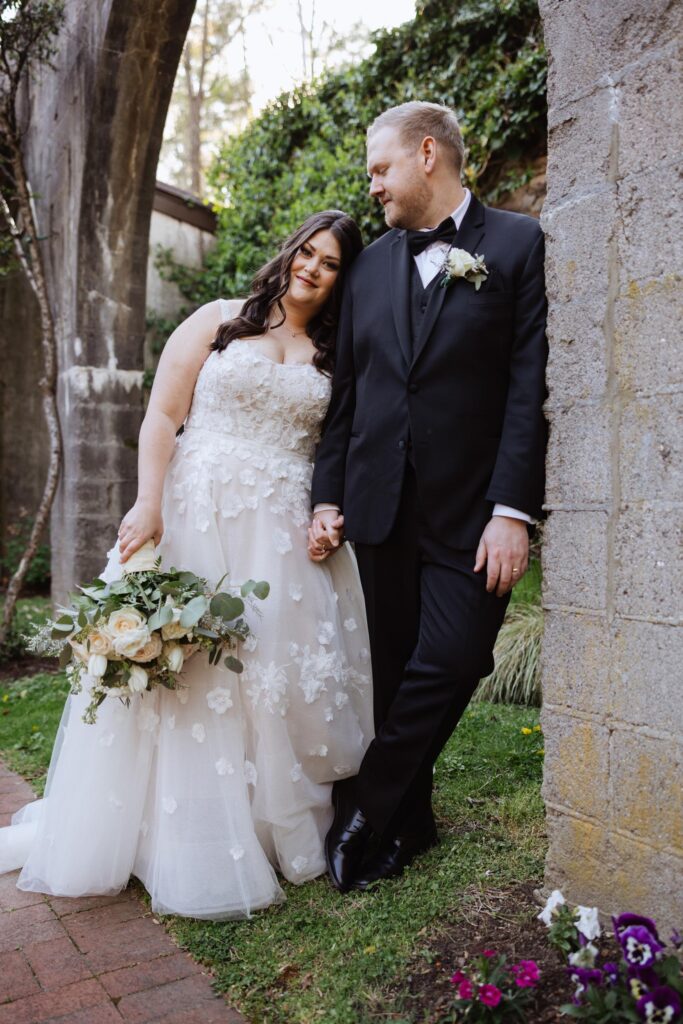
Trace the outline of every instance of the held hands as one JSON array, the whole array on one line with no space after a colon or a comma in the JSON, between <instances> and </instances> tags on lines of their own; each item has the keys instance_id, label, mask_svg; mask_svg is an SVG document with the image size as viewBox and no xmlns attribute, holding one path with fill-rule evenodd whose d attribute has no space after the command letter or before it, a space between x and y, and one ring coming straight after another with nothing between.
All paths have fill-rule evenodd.
<instances>
[{"instance_id":1,"label":"held hands","mask_svg":"<svg viewBox=\"0 0 683 1024\"><path fill-rule=\"evenodd\" d=\"M337 510L325 510L315 514L308 532L308 550L309 558L315 562L321 562L340 547L343 541L343 532L344 516Z\"/></svg>"},{"instance_id":2,"label":"held hands","mask_svg":"<svg viewBox=\"0 0 683 1024\"><path fill-rule=\"evenodd\" d=\"M486 588L489 593L494 591L498 597L505 596L522 577L528 568L529 539L526 524L520 520L504 516L494 516L487 525L482 535L477 551L474 572L480 572L486 565L487 571L487 579Z\"/></svg>"},{"instance_id":3,"label":"held hands","mask_svg":"<svg viewBox=\"0 0 683 1024\"><path fill-rule=\"evenodd\" d=\"M152 539L157 546L162 538L164 528L160 510L158 506L138 499L135 504L124 517L118 531L120 562L124 562L142 546L147 540Z\"/></svg>"}]
</instances>

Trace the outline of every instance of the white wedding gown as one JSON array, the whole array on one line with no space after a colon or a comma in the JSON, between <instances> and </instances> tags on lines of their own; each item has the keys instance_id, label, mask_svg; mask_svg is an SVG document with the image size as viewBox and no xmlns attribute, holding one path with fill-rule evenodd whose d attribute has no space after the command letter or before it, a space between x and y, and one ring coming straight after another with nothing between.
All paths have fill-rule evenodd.
<instances>
[{"instance_id":1,"label":"white wedding gown","mask_svg":"<svg viewBox=\"0 0 683 1024\"><path fill-rule=\"evenodd\" d=\"M331 820L331 783L356 772L372 734L372 704L368 637L360 583L353 555L347 545L322 565L310 562L306 549L313 453L329 398L330 381L310 365L276 365L251 342L236 339L222 353L212 352L199 374L190 412L166 475L163 508L162 568L187 568L215 583L226 571L237 584L249 578L269 580L271 595L248 612L255 638L240 654L246 668L241 676L211 666L201 651L188 661L184 675L187 687L178 691L158 690L133 697L129 709L112 696L101 705L95 726L82 723L86 694L68 698L55 745L44 799L23 808L0 833L0 872L22 868L18 883L20 889L70 896L118 892L135 874L150 892L154 911L215 919L241 917L284 898L274 867L290 882L301 883L324 872L323 839ZM110 579L122 573L115 549L104 574Z\"/></svg>"}]
</instances>

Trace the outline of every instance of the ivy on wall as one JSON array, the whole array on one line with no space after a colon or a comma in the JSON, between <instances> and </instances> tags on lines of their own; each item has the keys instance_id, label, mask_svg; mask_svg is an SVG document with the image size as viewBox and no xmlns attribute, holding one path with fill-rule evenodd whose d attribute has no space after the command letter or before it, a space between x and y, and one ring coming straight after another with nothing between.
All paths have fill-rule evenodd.
<instances>
[{"instance_id":1,"label":"ivy on wall","mask_svg":"<svg viewBox=\"0 0 683 1024\"><path fill-rule=\"evenodd\" d=\"M159 260L164 275L177 282L192 307L214 298L246 295L253 272L272 256L279 242L311 213L324 208L341 208L356 218L368 243L385 230L380 208L368 197L365 167L365 133L368 124L385 108L408 100L423 99L447 104L457 111L468 151L465 180L484 201L492 202L524 182L532 161L546 150L546 62L537 0L428 0L418 5L416 18L395 29L374 34L375 52L357 66L325 76L315 83L281 95L239 135L226 142L210 173L210 182L218 201L219 222L217 244L200 273L176 266L168 253Z\"/></svg>"}]
</instances>

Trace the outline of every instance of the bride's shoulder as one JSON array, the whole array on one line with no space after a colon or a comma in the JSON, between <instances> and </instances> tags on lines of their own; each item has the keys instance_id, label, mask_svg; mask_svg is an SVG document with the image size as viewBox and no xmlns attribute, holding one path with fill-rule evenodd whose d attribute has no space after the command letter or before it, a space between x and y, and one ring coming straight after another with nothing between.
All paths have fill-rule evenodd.
<instances>
[{"instance_id":1,"label":"bride's shoulder","mask_svg":"<svg viewBox=\"0 0 683 1024\"><path fill-rule=\"evenodd\" d=\"M238 316L240 313L245 301L244 299L220 299L218 300L221 316L221 322L232 319Z\"/></svg>"}]
</instances>

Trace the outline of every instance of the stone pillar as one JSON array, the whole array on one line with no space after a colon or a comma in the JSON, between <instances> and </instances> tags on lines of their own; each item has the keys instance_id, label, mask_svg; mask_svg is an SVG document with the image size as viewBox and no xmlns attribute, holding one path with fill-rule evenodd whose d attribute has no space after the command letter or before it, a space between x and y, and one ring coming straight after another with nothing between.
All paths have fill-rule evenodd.
<instances>
[{"instance_id":1,"label":"stone pillar","mask_svg":"<svg viewBox=\"0 0 683 1024\"><path fill-rule=\"evenodd\" d=\"M29 84L30 126L24 142L27 168L36 196L37 217L44 243L53 309L56 313L59 343L59 401L65 452L64 472L52 515L53 593L57 600L76 584L100 571L122 513L134 500L136 479L136 443L142 412L142 360L145 329L145 278L156 167L168 102L195 0L66 0L66 19L52 70L46 69Z\"/></svg>"},{"instance_id":2,"label":"stone pillar","mask_svg":"<svg viewBox=\"0 0 683 1024\"><path fill-rule=\"evenodd\" d=\"M683 107L682 76L683 4L677 0L540 0L550 61L548 196L542 220L547 237L550 359L548 413L551 427L547 497L549 513L544 552L546 627L543 658L544 724L546 751L544 790L550 832L545 884L560 888L571 901L597 905L605 912L629 910L654 916L664 927L683 922L683 375L680 338L683 315Z\"/></svg>"}]
</instances>

